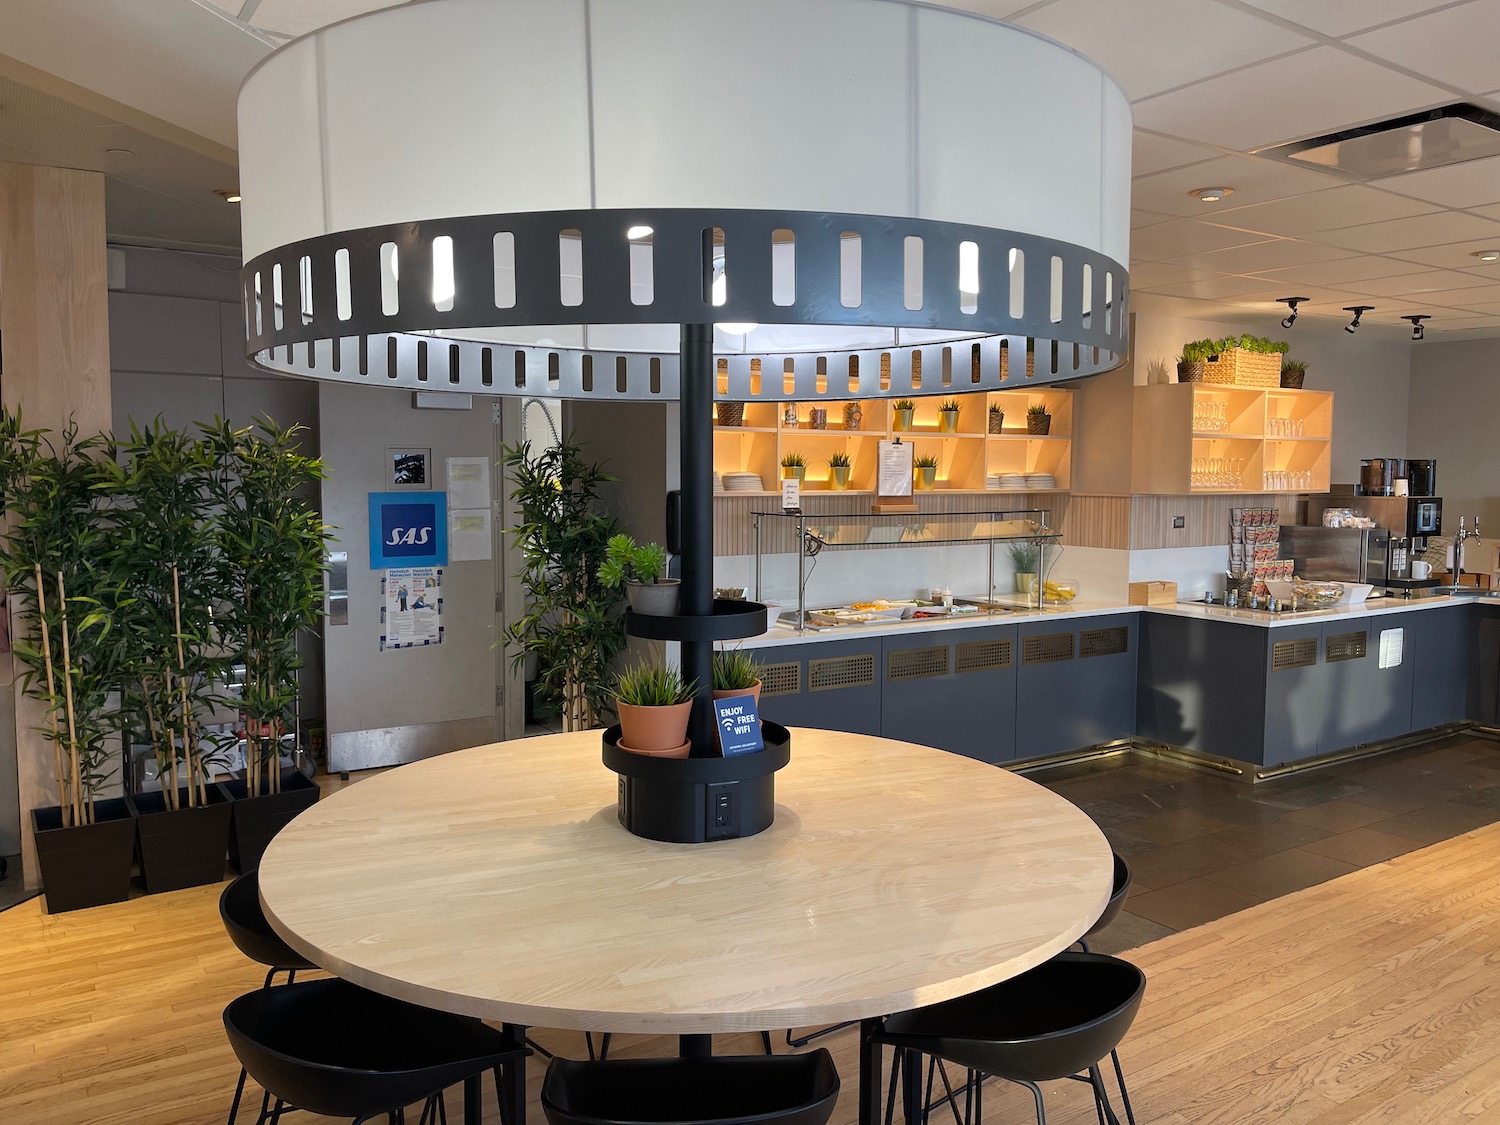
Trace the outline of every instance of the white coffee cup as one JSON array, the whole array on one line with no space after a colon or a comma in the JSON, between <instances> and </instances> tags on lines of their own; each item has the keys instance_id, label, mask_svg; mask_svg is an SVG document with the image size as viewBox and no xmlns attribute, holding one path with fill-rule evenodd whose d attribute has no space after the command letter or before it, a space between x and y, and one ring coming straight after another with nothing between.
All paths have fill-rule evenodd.
<instances>
[{"instance_id":1,"label":"white coffee cup","mask_svg":"<svg viewBox=\"0 0 1500 1125\"><path fill-rule=\"evenodd\" d=\"M1413 579L1425 579L1430 577L1433 569L1430 562L1423 560L1413 560L1410 565L1411 572Z\"/></svg>"},{"instance_id":2,"label":"white coffee cup","mask_svg":"<svg viewBox=\"0 0 1500 1125\"><path fill-rule=\"evenodd\" d=\"M1395 478L1393 481L1393 493L1396 497L1409 495L1409 482L1407 478Z\"/></svg>"}]
</instances>

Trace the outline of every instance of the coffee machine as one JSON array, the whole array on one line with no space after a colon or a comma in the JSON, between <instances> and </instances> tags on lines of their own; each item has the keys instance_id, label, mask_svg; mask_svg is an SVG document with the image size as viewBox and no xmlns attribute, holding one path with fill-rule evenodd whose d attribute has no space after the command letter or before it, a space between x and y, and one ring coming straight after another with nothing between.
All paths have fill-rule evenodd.
<instances>
[{"instance_id":1,"label":"coffee machine","mask_svg":"<svg viewBox=\"0 0 1500 1125\"><path fill-rule=\"evenodd\" d=\"M1347 509L1351 514L1371 519L1376 526L1389 530L1384 584L1392 593L1409 596L1412 591L1437 586L1437 578L1413 578L1411 571L1412 558L1426 550L1430 537L1442 533L1442 499L1434 496L1407 495L1375 496L1348 492L1345 484L1326 496L1308 499L1307 522L1314 525L1323 524L1325 509Z\"/></svg>"}]
</instances>

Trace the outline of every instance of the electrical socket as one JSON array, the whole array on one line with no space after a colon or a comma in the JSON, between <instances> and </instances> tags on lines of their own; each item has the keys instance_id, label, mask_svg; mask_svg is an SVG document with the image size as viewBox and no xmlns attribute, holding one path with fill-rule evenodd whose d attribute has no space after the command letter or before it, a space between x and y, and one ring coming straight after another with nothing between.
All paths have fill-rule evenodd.
<instances>
[{"instance_id":1,"label":"electrical socket","mask_svg":"<svg viewBox=\"0 0 1500 1125\"><path fill-rule=\"evenodd\" d=\"M730 838L737 835L740 812L740 784L736 781L707 784L706 789L705 812L705 839L710 840Z\"/></svg>"},{"instance_id":2,"label":"electrical socket","mask_svg":"<svg viewBox=\"0 0 1500 1125\"><path fill-rule=\"evenodd\" d=\"M1172 517L1172 527L1175 529L1181 529L1185 528L1185 517L1180 515Z\"/></svg>"}]
</instances>

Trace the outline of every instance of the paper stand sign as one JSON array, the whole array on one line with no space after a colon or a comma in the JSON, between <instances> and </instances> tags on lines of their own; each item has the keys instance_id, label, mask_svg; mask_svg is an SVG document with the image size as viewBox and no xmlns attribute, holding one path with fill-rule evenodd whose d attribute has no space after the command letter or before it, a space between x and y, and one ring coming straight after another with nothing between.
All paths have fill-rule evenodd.
<instances>
[{"instance_id":1,"label":"paper stand sign","mask_svg":"<svg viewBox=\"0 0 1500 1125\"><path fill-rule=\"evenodd\" d=\"M753 695L745 694L712 700L717 733L722 753L726 757L750 753L764 749L764 745L756 700Z\"/></svg>"},{"instance_id":2,"label":"paper stand sign","mask_svg":"<svg viewBox=\"0 0 1500 1125\"><path fill-rule=\"evenodd\" d=\"M913 497L913 444L901 441L899 437L893 441L878 442L877 497L871 508L874 513L916 513L918 509Z\"/></svg>"}]
</instances>

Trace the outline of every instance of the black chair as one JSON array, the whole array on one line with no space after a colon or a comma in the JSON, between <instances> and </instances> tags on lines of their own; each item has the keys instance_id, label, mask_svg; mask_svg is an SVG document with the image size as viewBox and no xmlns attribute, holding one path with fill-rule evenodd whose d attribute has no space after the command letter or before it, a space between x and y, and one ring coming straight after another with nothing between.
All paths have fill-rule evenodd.
<instances>
[{"instance_id":1,"label":"black chair","mask_svg":"<svg viewBox=\"0 0 1500 1125\"><path fill-rule=\"evenodd\" d=\"M1112 891L1103 912L1078 943L1084 952L1089 952L1089 947L1086 939L1102 931L1114 921L1122 911L1131 888L1133 877L1128 863L1125 858L1117 853L1112 853L1114 868Z\"/></svg>"},{"instance_id":2,"label":"black chair","mask_svg":"<svg viewBox=\"0 0 1500 1125\"><path fill-rule=\"evenodd\" d=\"M931 1106L923 1103L918 1081L920 1055L956 1062L978 1075L967 1084L966 1125L979 1125L983 1076L996 1076L1025 1086L1033 1093L1039 1125L1047 1122L1040 1082L1066 1078L1089 1082L1100 1119L1119 1125L1097 1064L1117 1047L1137 1013L1145 988L1145 975L1128 961L1093 953L1065 952L1017 977L970 995L888 1017L877 1034L877 1040L898 1050L888 1101L887 1122L893 1115L897 1077L905 1058L907 1116L927 1122ZM1134 1124L1133 1110L1122 1078L1121 1091L1128 1119ZM947 1098L958 1120L956 1095L944 1074ZM932 1073L930 1065L926 1085L931 1091Z\"/></svg>"},{"instance_id":3,"label":"black chair","mask_svg":"<svg viewBox=\"0 0 1500 1125\"><path fill-rule=\"evenodd\" d=\"M529 1053L519 1040L470 1017L452 1015L379 995L338 979L299 982L245 994L230 1003L223 1013L225 1030L235 1054L252 1077L275 1098L275 1106L256 1123L275 1122L291 1107L362 1123L384 1115L393 1123L404 1123L404 1106L423 1101L422 1122L447 1121L441 1092L459 1082L469 1083L474 1095L485 1072L493 1072L503 1125L521 1125L515 1109L523 1104L524 1060Z\"/></svg>"},{"instance_id":4,"label":"black chair","mask_svg":"<svg viewBox=\"0 0 1500 1125\"><path fill-rule=\"evenodd\" d=\"M801 1055L696 1057L600 1061L552 1060L540 1091L542 1108L550 1125L825 1125L834 1108L841 1085L831 1057L825 1048Z\"/></svg>"}]
</instances>

